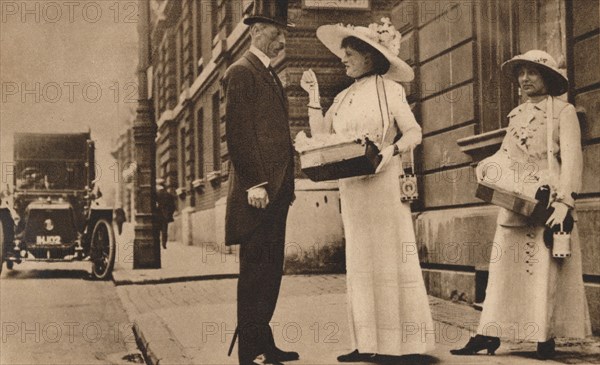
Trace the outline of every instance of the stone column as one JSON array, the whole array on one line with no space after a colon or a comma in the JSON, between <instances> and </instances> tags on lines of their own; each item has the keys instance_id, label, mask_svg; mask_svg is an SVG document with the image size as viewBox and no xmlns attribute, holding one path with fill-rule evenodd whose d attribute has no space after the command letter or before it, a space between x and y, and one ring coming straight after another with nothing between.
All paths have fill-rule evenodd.
<instances>
[{"instance_id":1,"label":"stone column","mask_svg":"<svg viewBox=\"0 0 600 365\"><path fill-rule=\"evenodd\" d=\"M138 30L139 44L138 83L138 100L137 115L133 127L134 155L137 166L137 172L134 179L135 209L135 231L133 261L133 269L161 268L159 239L153 216L153 209L156 203L156 192L155 188L156 170L155 158L156 154L156 147L155 140L157 128L154 118L151 101L148 97L148 89L147 70L151 62L150 37L150 0L138 0L139 6L139 17Z\"/></svg>"}]
</instances>

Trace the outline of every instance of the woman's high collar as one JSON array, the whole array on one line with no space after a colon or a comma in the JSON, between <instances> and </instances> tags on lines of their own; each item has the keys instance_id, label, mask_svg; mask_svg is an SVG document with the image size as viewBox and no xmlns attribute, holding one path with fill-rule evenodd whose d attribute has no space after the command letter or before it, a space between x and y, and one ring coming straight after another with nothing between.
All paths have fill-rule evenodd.
<instances>
[{"instance_id":1,"label":"woman's high collar","mask_svg":"<svg viewBox=\"0 0 600 365\"><path fill-rule=\"evenodd\" d=\"M370 71L366 73L365 73L354 79L355 83L370 78L371 76L375 76L377 75L375 71Z\"/></svg>"},{"instance_id":2,"label":"woman's high collar","mask_svg":"<svg viewBox=\"0 0 600 365\"><path fill-rule=\"evenodd\" d=\"M547 95L541 95L531 98L533 97L529 97L527 101L528 101L534 105L546 100L550 95L546 94Z\"/></svg>"}]
</instances>

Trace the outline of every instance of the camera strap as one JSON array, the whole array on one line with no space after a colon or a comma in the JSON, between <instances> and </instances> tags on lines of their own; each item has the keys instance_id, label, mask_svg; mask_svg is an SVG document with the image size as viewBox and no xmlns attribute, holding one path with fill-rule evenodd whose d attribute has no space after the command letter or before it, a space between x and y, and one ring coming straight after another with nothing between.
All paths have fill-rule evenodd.
<instances>
[{"instance_id":1,"label":"camera strap","mask_svg":"<svg viewBox=\"0 0 600 365\"><path fill-rule=\"evenodd\" d=\"M552 177L556 171L554 153L553 133L554 129L554 119L553 96L548 96L546 103L546 115L547 137L547 152L548 168L550 171Z\"/></svg>"},{"instance_id":2,"label":"camera strap","mask_svg":"<svg viewBox=\"0 0 600 365\"><path fill-rule=\"evenodd\" d=\"M382 122L381 150L382 150L393 142L392 140L387 137L393 134L389 133L393 126L390 119L389 110L387 99L387 95L385 89L383 77L376 75L376 82L377 94L381 116Z\"/></svg>"},{"instance_id":3,"label":"camera strap","mask_svg":"<svg viewBox=\"0 0 600 365\"><path fill-rule=\"evenodd\" d=\"M389 110L383 77L377 75L376 78L377 93L379 104L382 121L382 130L381 149L385 148L393 143L394 133L392 133L395 125L391 123ZM415 175L414 160L414 149L410 148L410 158L409 165L411 174ZM405 175L403 165L402 165L401 171L403 176Z\"/></svg>"}]
</instances>

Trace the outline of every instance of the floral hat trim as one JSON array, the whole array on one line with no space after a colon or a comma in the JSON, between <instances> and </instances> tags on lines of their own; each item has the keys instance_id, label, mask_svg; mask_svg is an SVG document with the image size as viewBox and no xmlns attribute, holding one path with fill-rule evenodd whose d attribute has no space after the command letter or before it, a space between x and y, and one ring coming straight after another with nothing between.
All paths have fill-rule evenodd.
<instances>
[{"instance_id":1,"label":"floral hat trim","mask_svg":"<svg viewBox=\"0 0 600 365\"><path fill-rule=\"evenodd\" d=\"M400 32L396 30L394 26L391 22L390 18L386 17L381 19L382 24L373 23L368 26L369 33L367 36L389 50L393 55L399 55L401 39L402 37Z\"/></svg>"}]
</instances>

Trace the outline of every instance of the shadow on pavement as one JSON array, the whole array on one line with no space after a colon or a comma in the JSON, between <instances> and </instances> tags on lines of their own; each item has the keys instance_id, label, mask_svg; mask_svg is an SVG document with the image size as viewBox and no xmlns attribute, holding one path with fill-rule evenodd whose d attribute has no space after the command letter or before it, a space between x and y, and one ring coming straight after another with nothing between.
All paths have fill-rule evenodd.
<instances>
[{"instance_id":1,"label":"shadow on pavement","mask_svg":"<svg viewBox=\"0 0 600 365\"><path fill-rule=\"evenodd\" d=\"M84 270L75 270L53 269L42 270L36 269L20 270L15 269L11 270L6 270L6 277L13 280L26 279L76 279L91 280L91 276L89 272Z\"/></svg>"},{"instance_id":2,"label":"shadow on pavement","mask_svg":"<svg viewBox=\"0 0 600 365\"><path fill-rule=\"evenodd\" d=\"M423 365L436 364L440 363L439 359L435 357L428 355L420 355L415 354L415 355L394 356L382 355L376 355L371 362L375 364L390 365Z\"/></svg>"},{"instance_id":3,"label":"shadow on pavement","mask_svg":"<svg viewBox=\"0 0 600 365\"><path fill-rule=\"evenodd\" d=\"M580 352L574 351L562 351L558 348L555 355L551 360L561 363L568 364L600 364L600 353L596 353L588 354ZM539 360L535 350L531 351L518 351L510 352L510 355L522 357L528 359L534 359Z\"/></svg>"}]
</instances>

